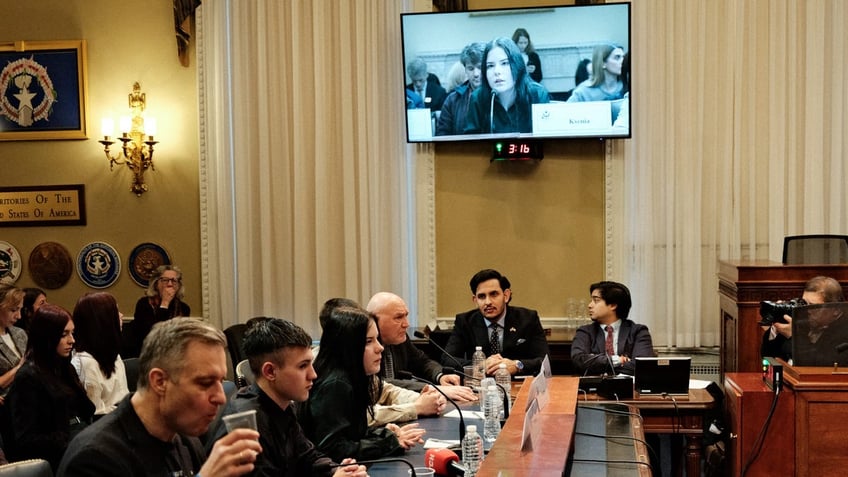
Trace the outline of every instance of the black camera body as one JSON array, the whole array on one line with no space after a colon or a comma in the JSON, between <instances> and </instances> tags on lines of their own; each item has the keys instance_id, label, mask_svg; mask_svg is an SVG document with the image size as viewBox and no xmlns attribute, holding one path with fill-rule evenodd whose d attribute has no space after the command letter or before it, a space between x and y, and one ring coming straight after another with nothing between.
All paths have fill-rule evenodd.
<instances>
[{"instance_id":1,"label":"black camera body","mask_svg":"<svg viewBox=\"0 0 848 477\"><path fill-rule=\"evenodd\" d=\"M782 302L764 301L760 302L760 312L761 319L759 325L770 326L775 323L787 323L783 315L792 315L794 308L808 305L804 299L800 298Z\"/></svg>"}]
</instances>

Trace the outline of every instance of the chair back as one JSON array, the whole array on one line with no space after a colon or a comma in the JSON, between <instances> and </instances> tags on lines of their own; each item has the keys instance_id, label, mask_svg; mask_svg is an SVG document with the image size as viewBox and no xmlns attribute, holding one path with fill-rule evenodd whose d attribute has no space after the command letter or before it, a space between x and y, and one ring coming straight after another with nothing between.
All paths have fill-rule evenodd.
<instances>
[{"instance_id":1,"label":"chair back","mask_svg":"<svg viewBox=\"0 0 848 477\"><path fill-rule=\"evenodd\" d=\"M233 369L237 366L237 364L247 358L244 354L241 346L244 335L247 329L247 325L243 323L239 323L228 327L223 331L227 340L227 345Z\"/></svg>"},{"instance_id":2,"label":"chair back","mask_svg":"<svg viewBox=\"0 0 848 477\"><path fill-rule=\"evenodd\" d=\"M239 362L236 367L235 371L236 377L236 386L239 388L255 383L255 378L247 359L246 359Z\"/></svg>"},{"instance_id":3,"label":"chair back","mask_svg":"<svg viewBox=\"0 0 848 477\"><path fill-rule=\"evenodd\" d=\"M123 360L127 381L127 385L130 392L134 392L136 391L139 374L139 358L127 358Z\"/></svg>"},{"instance_id":4,"label":"chair back","mask_svg":"<svg viewBox=\"0 0 848 477\"><path fill-rule=\"evenodd\" d=\"M0 465L0 477L53 477L52 469L48 461L41 459L31 459Z\"/></svg>"},{"instance_id":5,"label":"chair back","mask_svg":"<svg viewBox=\"0 0 848 477\"><path fill-rule=\"evenodd\" d=\"M784 238L783 256L782 261L786 265L801 264L848 264L848 235L839 235L819 234L817 235L808 235L788 236Z\"/></svg>"}]
</instances>

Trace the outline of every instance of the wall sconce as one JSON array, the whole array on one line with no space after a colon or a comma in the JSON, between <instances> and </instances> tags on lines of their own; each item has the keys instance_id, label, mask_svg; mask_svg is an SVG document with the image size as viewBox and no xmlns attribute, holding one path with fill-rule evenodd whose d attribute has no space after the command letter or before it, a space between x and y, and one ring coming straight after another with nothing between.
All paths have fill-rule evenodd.
<instances>
[{"instance_id":1,"label":"wall sconce","mask_svg":"<svg viewBox=\"0 0 848 477\"><path fill-rule=\"evenodd\" d=\"M159 142L153 139L157 131L155 118L142 116L146 103L146 95L140 91L140 84L136 81L133 86L133 92L128 95L131 116L121 117L119 121L120 135L117 139L121 141L122 154L114 156L110 155L110 146L116 142L111 138L115 125L112 118L104 118L102 122L102 133L104 138L99 141L104 147L106 156L109 161L111 171L115 164L126 165L133 172L134 176L130 190L138 196L147 191L148 187L144 182L144 174L148 168L155 170L153 159L154 145Z\"/></svg>"}]
</instances>

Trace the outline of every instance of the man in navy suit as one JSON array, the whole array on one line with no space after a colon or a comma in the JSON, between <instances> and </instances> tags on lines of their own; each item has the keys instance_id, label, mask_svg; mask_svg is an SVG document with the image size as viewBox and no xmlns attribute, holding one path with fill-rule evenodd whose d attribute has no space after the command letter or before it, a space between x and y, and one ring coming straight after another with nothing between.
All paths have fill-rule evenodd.
<instances>
[{"instance_id":1,"label":"man in navy suit","mask_svg":"<svg viewBox=\"0 0 848 477\"><path fill-rule=\"evenodd\" d=\"M634 374L635 365L633 357L650 357L654 355L651 336L647 326L635 323L628 318L632 302L628 288L619 282L603 281L590 285L591 300L588 306L592 323L580 327L576 332L572 344L571 357L577 370L584 375L608 373L613 366L615 374ZM611 344L607 345L608 337Z\"/></svg>"},{"instance_id":2,"label":"man in navy suit","mask_svg":"<svg viewBox=\"0 0 848 477\"><path fill-rule=\"evenodd\" d=\"M442 363L446 366L466 365L471 363L471 358L476 346L481 346L487 357L486 363L487 375L493 375L501 363L505 363L510 374L538 374L544 357L549 353L548 344L537 312L527 308L508 306L511 298L510 281L494 269L483 269L470 279L470 286L477 309L456 315L453 331L445 348L450 356L442 356Z\"/></svg>"},{"instance_id":3,"label":"man in navy suit","mask_svg":"<svg viewBox=\"0 0 848 477\"><path fill-rule=\"evenodd\" d=\"M447 96L446 90L441 86L437 76L428 72L428 67L426 62L421 58L415 57L407 66L407 73L412 83L407 84L406 89L418 95L423 101L421 108L428 108L433 112L441 110L443 104Z\"/></svg>"}]
</instances>

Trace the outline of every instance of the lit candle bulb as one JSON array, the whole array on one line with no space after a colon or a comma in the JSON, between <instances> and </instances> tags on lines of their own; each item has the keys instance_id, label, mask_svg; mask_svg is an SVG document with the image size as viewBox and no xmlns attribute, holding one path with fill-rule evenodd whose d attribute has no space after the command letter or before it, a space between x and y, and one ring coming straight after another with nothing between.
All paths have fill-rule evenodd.
<instances>
[{"instance_id":1,"label":"lit candle bulb","mask_svg":"<svg viewBox=\"0 0 848 477\"><path fill-rule=\"evenodd\" d=\"M155 118L149 117L145 119L145 134L151 138L153 138L157 133L157 123Z\"/></svg>"},{"instance_id":2,"label":"lit candle bulb","mask_svg":"<svg viewBox=\"0 0 848 477\"><path fill-rule=\"evenodd\" d=\"M121 116L119 121L120 133L124 134L128 134L130 132L132 123L130 116Z\"/></svg>"},{"instance_id":3,"label":"lit candle bulb","mask_svg":"<svg viewBox=\"0 0 848 477\"><path fill-rule=\"evenodd\" d=\"M102 133L104 137L109 137L113 136L114 132L114 122L112 118L102 118Z\"/></svg>"}]
</instances>

